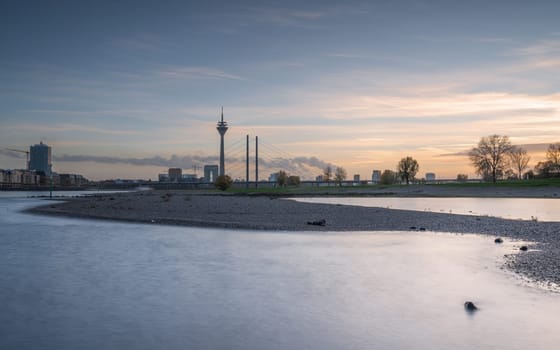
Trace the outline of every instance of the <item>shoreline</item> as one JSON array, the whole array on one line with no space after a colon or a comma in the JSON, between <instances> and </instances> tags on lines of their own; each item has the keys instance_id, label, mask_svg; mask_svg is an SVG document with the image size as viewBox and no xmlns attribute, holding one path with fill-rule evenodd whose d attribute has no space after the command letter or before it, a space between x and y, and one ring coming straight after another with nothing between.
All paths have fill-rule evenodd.
<instances>
[{"instance_id":1,"label":"shoreline","mask_svg":"<svg viewBox=\"0 0 560 350\"><path fill-rule=\"evenodd\" d=\"M560 222L540 222L505 219L486 216L476 216L380 208L372 208L342 205L307 203L300 202L273 195L245 195L206 193L194 193L190 191L139 191L91 195L85 197L69 198L62 202L51 202L25 211L29 213L91 219L98 219L127 222L212 228L275 231L349 232L356 231L419 231L446 232L460 234L480 234L489 236L489 244L494 244L494 238L499 237L516 241L529 241L529 252L513 251L505 256L504 266L539 284L560 286ZM307 224L325 219L325 226ZM448 197L456 197L449 193ZM513 247L519 248L520 244Z\"/></svg>"}]
</instances>

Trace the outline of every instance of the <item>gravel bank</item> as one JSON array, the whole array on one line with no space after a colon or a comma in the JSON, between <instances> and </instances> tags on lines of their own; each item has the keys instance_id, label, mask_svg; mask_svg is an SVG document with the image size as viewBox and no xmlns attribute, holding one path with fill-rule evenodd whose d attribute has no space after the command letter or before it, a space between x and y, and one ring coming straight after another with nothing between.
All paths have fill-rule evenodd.
<instances>
[{"instance_id":1,"label":"gravel bank","mask_svg":"<svg viewBox=\"0 0 560 350\"><path fill-rule=\"evenodd\" d=\"M498 236L517 240L530 241L529 251L506 256L506 266L539 283L560 285L560 223L511 220L488 217L483 217L389 209L305 203L275 197L196 194L186 191L144 191L138 192L110 194L81 198L75 198L63 203L54 202L29 210L33 213L161 224L242 229L298 231L330 231L421 230L460 233L476 233L490 235L489 243L494 244L493 239ZM309 225L308 221L318 221L323 219L327 222L325 226ZM551 190L543 192L544 196L551 194ZM532 197L541 197L532 192Z\"/></svg>"}]
</instances>

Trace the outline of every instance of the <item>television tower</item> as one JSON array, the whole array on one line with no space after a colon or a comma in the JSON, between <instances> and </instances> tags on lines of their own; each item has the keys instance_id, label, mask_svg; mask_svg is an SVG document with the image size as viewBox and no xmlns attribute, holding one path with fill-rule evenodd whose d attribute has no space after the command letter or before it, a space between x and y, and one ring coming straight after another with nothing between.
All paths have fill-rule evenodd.
<instances>
[{"instance_id":1,"label":"television tower","mask_svg":"<svg viewBox=\"0 0 560 350\"><path fill-rule=\"evenodd\" d=\"M221 176L225 175L225 167L224 146L224 136L228 129L227 122L224 122L223 115L223 107L222 105L221 120L222 121L218 121L216 130L217 129L220 135L220 162L219 175Z\"/></svg>"}]
</instances>

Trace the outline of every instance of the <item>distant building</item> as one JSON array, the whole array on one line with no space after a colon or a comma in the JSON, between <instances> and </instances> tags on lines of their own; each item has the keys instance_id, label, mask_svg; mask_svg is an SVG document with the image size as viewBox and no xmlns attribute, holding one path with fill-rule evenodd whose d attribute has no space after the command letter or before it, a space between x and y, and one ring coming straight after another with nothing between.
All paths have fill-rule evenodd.
<instances>
[{"instance_id":1,"label":"distant building","mask_svg":"<svg viewBox=\"0 0 560 350\"><path fill-rule=\"evenodd\" d=\"M204 168L204 180L205 182L214 183L219 173L219 166L217 165L205 165Z\"/></svg>"},{"instance_id":2,"label":"distant building","mask_svg":"<svg viewBox=\"0 0 560 350\"><path fill-rule=\"evenodd\" d=\"M168 171L168 181L171 182L181 182L182 180L182 169L180 168L169 168Z\"/></svg>"},{"instance_id":3,"label":"distant building","mask_svg":"<svg viewBox=\"0 0 560 350\"><path fill-rule=\"evenodd\" d=\"M353 181L355 184L359 184L360 182L360 176L359 174L355 174L353 177Z\"/></svg>"},{"instance_id":4,"label":"distant building","mask_svg":"<svg viewBox=\"0 0 560 350\"><path fill-rule=\"evenodd\" d=\"M169 182L169 175L164 173L160 174L158 174L158 181L161 182Z\"/></svg>"},{"instance_id":5,"label":"distant building","mask_svg":"<svg viewBox=\"0 0 560 350\"><path fill-rule=\"evenodd\" d=\"M42 172L49 177L52 173L52 160L51 147L45 144L41 140L40 144L30 146L29 170L33 170Z\"/></svg>"},{"instance_id":6,"label":"distant building","mask_svg":"<svg viewBox=\"0 0 560 350\"><path fill-rule=\"evenodd\" d=\"M316 176L315 180L318 182L322 182L324 181L324 177L323 175L320 175Z\"/></svg>"},{"instance_id":7,"label":"distant building","mask_svg":"<svg viewBox=\"0 0 560 350\"><path fill-rule=\"evenodd\" d=\"M198 180L196 174L183 174L181 178L181 181L184 182L197 182Z\"/></svg>"},{"instance_id":8,"label":"distant building","mask_svg":"<svg viewBox=\"0 0 560 350\"><path fill-rule=\"evenodd\" d=\"M380 182L381 176L381 171L379 170L373 170L372 175L372 183L374 183L375 184Z\"/></svg>"},{"instance_id":9,"label":"distant building","mask_svg":"<svg viewBox=\"0 0 560 350\"><path fill-rule=\"evenodd\" d=\"M432 182L436 180L436 174L434 173L426 173L425 176L426 181L430 182L431 180Z\"/></svg>"},{"instance_id":10,"label":"distant building","mask_svg":"<svg viewBox=\"0 0 560 350\"><path fill-rule=\"evenodd\" d=\"M270 174L270 175L268 179L269 182L277 182L278 178L279 172L274 173Z\"/></svg>"},{"instance_id":11,"label":"distant building","mask_svg":"<svg viewBox=\"0 0 560 350\"><path fill-rule=\"evenodd\" d=\"M41 185L41 176L38 172L34 171L24 170L20 169L10 170L4 170L0 169L0 183L4 184L23 185Z\"/></svg>"},{"instance_id":12,"label":"distant building","mask_svg":"<svg viewBox=\"0 0 560 350\"><path fill-rule=\"evenodd\" d=\"M82 186L87 184L88 180L81 175L77 174L59 174L60 184L62 186Z\"/></svg>"}]
</instances>

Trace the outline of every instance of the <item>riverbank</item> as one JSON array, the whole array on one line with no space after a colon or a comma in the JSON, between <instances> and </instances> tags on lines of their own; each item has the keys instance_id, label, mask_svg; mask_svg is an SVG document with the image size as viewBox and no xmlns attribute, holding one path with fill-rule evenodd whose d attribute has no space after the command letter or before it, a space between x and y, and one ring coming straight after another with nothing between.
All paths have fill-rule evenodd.
<instances>
[{"instance_id":1,"label":"riverbank","mask_svg":"<svg viewBox=\"0 0 560 350\"><path fill-rule=\"evenodd\" d=\"M32 208L29 212L40 214L160 224L237 229L289 231L416 231L420 230L459 233L472 233L489 235L489 244L494 244L493 239L498 236L507 239L531 242L529 251L520 253L514 252L506 257L506 266L534 281L560 285L560 223L510 220L484 216L471 216L413 211L323 204L303 203L275 196L224 195L207 193L195 193L188 191L143 191L137 192L104 194L73 199L63 202L51 202L42 207ZM308 223L320 223L324 219L324 225L313 225ZM523 244L514 245L516 250Z\"/></svg>"}]
</instances>

